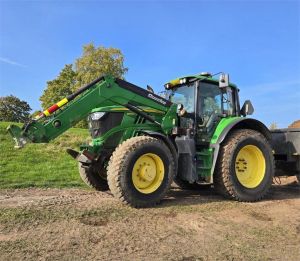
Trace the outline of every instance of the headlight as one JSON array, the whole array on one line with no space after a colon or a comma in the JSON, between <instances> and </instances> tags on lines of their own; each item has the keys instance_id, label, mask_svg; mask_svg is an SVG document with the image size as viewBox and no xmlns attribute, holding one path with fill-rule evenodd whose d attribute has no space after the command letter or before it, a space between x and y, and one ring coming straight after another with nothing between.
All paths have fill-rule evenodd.
<instances>
[{"instance_id":1,"label":"headlight","mask_svg":"<svg viewBox=\"0 0 300 261\"><path fill-rule=\"evenodd\" d=\"M90 114L91 121L92 120L98 120L102 118L105 114L105 112L97 112Z\"/></svg>"},{"instance_id":2,"label":"headlight","mask_svg":"<svg viewBox=\"0 0 300 261\"><path fill-rule=\"evenodd\" d=\"M165 83L165 88L168 89L170 88L170 84L168 82L166 85Z\"/></svg>"},{"instance_id":3,"label":"headlight","mask_svg":"<svg viewBox=\"0 0 300 261\"><path fill-rule=\"evenodd\" d=\"M184 79L180 79L180 84L185 84L186 82L186 78L182 78Z\"/></svg>"}]
</instances>

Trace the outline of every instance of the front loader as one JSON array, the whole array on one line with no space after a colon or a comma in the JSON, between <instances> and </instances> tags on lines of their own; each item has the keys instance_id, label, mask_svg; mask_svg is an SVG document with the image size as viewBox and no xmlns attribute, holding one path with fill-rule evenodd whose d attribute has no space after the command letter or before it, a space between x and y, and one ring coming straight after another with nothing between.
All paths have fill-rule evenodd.
<instances>
[{"instance_id":1,"label":"front loader","mask_svg":"<svg viewBox=\"0 0 300 261\"><path fill-rule=\"evenodd\" d=\"M79 121L87 117L92 140L90 144L81 146L79 152L68 148L67 152L78 161L80 175L85 183L94 189L102 191L109 190L121 201L135 207L146 207L155 205L163 198L174 180L182 188L199 189L201 184L213 184L215 189L225 197L242 201L256 201L262 199L267 193L271 185L274 172L274 159L271 146L271 134L264 124L257 120L244 117L254 111L250 101L246 101L240 109L238 88L229 82L228 75L222 74L219 81L207 73L182 77L169 82L165 85L166 91L161 96L120 79L108 75L103 76L52 106L24 125L22 129L14 125L9 126L8 130L16 141L16 147L23 147L27 142L40 143L47 143L67 130Z\"/></svg>"}]
</instances>

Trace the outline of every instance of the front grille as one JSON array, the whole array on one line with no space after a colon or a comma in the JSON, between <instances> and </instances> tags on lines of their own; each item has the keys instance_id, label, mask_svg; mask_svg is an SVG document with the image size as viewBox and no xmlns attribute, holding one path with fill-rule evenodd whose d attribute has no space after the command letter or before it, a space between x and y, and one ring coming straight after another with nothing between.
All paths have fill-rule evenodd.
<instances>
[{"instance_id":1,"label":"front grille","mask_svg":"<svg viewBox=\"0 0 300 261\"><path fill-rule=\"evenodd\" d=\"M92 137L92 138L96 138L102 135L111 129L121 124L122 119L123 117L123 113L118 112L114 112L112 113L106 113L104 116L97 120L92 120L90 116L88 119L89 125L89 130Z\"/></svg>"}]
</instances>

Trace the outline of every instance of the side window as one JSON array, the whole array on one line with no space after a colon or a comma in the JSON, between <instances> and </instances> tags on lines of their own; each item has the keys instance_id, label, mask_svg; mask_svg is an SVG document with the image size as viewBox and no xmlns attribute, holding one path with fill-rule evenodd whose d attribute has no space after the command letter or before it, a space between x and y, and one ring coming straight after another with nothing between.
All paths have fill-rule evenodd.
<instances>
[{"instance_id":1,"label":"side window","mask_svg":"<svg viewBox=\"0 0 300 261\"><path fill-rule=\"evenodd\" d=\"M223 99L224 113L226 113L228 115L234 115L235 111L233 106L234 102L232 90L231 88L227 88L227 92L223 94Z\"/></svg>"},{"instance_id":2,"label":"side window","mask_svg":"<svg viewBox=\"0 0 300 261\"><path fill-rule=\"evenodd\" d=\"M211 96L207 97L204 97L204 112L207 114L217 113L221 113L221 96L219 95L212 97Z\"/></svg>"},{"instance_id":3,"label":"side window","mask_svg":"<svg viewBox=\"0 0 300 261\"><path fill-rule=\"evenodd\" d=\"M220 89L217 85L208 83L200 82L198 96L198 111L197 115L201 118L204 124L208 121L212 114L218 114L222 113L222 94Z\"/></svg>"}]
</instances>

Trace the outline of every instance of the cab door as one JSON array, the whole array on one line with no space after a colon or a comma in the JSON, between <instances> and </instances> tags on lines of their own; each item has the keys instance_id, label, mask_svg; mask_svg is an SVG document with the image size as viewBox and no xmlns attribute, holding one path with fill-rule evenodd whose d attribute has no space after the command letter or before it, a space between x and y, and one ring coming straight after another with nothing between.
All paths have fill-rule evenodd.
<instances>
[{"instance_id":1,"label":"cab door","mask_svg":"<svg viewBox=\"0 0 300 261\"><path fill-rule=\"evenodd\" d=\"M219 86L215 83L206 82L202 81L203 82L199 82L197 89L197 95L196 118L196 141L197 145L208 145L210 142L212 136L218 123L221 119L224 114L224 100L227 96Z\"/></svg>"}]
</instances>

